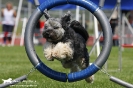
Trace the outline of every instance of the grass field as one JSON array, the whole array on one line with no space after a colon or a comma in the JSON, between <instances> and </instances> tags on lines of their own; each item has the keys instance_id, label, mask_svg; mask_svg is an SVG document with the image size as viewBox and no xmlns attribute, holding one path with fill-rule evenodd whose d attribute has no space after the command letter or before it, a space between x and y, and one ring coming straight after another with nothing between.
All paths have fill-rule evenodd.
<instances>
[{"instance_id":1,"label":"grass field","mask_svg":"<svg viewBox=\"0 0 133 88\"><path fill-rule=\"evenodd\" d=\"M95 74L95 80L93 84L89 84L84 81L84 80L72 83L66 83L55 81L51 79L46 77L37 71L34 72L29 75L29 76L27 81L11 87L9 88L124 88L110 81L109 80L108 76L107 76L103 73L100 70L99 72ZM28 73L31 68L33 67L27 57L24 47L18 47L20 46L12 47L1 47L0 45L0 83L2 83L2 79L4 79L13 78L13 79ZM124 80L128 82L133 84L133 68L132 70L133 64L133 49L125 49L123 53L122 64L122 71L118 71L118 49L117 47L113 47L112 51L108 60L108 73L114 76ZM43 60L46 65L55 70L63 72L66 71L68 74L69 70L64 69L58 61L50 62L46 61L44 58L42 50L42 46L38 46L37 45L36 50L42 61ZM95 55L92 55L90 59L92 63L95 59Z\"/></svg>"}]
</instances>

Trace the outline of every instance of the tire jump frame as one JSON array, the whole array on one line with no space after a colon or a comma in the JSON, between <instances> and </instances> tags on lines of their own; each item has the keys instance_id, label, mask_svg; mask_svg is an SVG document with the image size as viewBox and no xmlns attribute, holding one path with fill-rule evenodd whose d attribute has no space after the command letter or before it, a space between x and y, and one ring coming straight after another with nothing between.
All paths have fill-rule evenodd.
<instances>
[{"instance_id":1,"label":"tire jump frame","mask_svg":"<svg viewBox=\"0 0 133 88\"><path fill-rule=\"evenodd\" d=\"M32 15L29 20L26 28L25 35L25 48L28 56L31 62L35 68L43 74L50 78L58 81L65 82L68 80L68 82L72 82L84 79L92 75L98 71L104 64L108 58L109 55L111 50L112 44L112 38L111 29L110 25L106 16L103 12L97 5L90 1L82 0L45 0L44 3L43 3L38 7L37 8ZM44 13L45 8L46 9L48 10L56 6L62 5L66 5L64 4L72 4L81 6L85 8L93 14L98 20L103 30L104 38L104 45L100 54L93 64L87 68L83 70L78 72L70 73L68 75L65 73L58 72L51 69L44 64L40 59L36 53L34 48L33 41L33 30L35 27L35 26L40 18Z\"/></svg>"}]
</instances>

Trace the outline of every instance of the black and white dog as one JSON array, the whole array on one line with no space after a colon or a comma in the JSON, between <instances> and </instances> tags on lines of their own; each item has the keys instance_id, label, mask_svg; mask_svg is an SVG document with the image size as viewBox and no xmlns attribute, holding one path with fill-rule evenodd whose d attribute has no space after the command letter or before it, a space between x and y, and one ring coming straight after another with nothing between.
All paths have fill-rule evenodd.
<instances>
[{"instance_id":1,"label":"black and white dog","mask_svg":"<svg viewBox=\"0 0 133 88\"><path fill-rule=\"evenodd\" d=\"M70 68L70 72L74 72L79 71L88 67L89 65L89 58L86 46L86 42L89 36L87 32L83 26L77 21L73 20L75 21L69 22L71 21L71 17L70 13L67 13L60 19L48 17L48 16L46 17L47 19L45 23L45 27L43 33L43 37L46 38L47 42L44 45L44 54L46 59L50 61L53 61L55 59L60 60L64 68ZM85 79L85 80L90 83L93 82L93 78L92 76Z\"/></svg>"}]
</instances>

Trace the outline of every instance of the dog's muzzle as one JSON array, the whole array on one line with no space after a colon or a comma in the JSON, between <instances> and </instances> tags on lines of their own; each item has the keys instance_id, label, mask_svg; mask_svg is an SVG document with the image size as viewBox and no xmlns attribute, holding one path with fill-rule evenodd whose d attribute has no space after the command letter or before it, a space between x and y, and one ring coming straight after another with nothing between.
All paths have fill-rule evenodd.
<instances>
[{"instance_id":1,"label":"dog's muzzle","mask_svg":"<svg viewBox=\"0 0 133 88\"><path fill-rule=\"evenodd\" d=\"M52 39L56 39L57 37L55 32L51 30L48 30L43 32L43 37L45 38Z\"/></svg>"}]
</instances>

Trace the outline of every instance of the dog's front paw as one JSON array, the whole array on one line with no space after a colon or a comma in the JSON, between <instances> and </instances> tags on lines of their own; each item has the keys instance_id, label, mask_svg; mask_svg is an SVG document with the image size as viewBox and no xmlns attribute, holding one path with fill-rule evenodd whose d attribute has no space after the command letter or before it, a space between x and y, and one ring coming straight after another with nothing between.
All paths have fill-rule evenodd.
<instances>
[{"instance_id":1,"label":"dog's front paw","mask_svg":"<svg viewBox=\"0 0 133 88\"><path fill-rule=\"evenodd\" d=\"M53 61L54 59L52 56L52 49L53 51L52 46L53 46L52 43L46 42L44 46L44 54L45 58L49 61Z\"/></svg>"},{"instance_id":2,"label":"dog's front paw","mask_svg":"<svg viewBox=\"0 0 133 88\"><path fill-rule=\"evenodd\" d=\"M54 48L52 54L52 56L56 58L61 60L65 59L69 59L67 60L72 59L73 55L73 51L70 47L70 44L68 43L63 43L59 42Z\"/></svg>"},{"instance_id":3,"label":"dog's front paw","mask_svg":"<svg viewBox=\"0 0 133 88\"><path fill-rule=\"evenodd\" d=\"M49 61L53 61L54 60L52 56L52 50L48 49L46 49L45 51L44 49L44 54L45 58Z\"/></svg>"}]
</instances>

